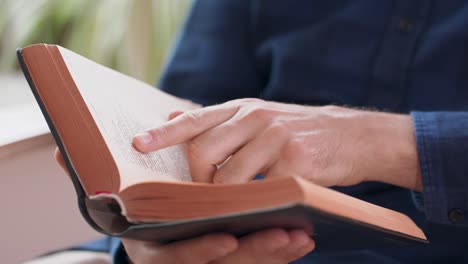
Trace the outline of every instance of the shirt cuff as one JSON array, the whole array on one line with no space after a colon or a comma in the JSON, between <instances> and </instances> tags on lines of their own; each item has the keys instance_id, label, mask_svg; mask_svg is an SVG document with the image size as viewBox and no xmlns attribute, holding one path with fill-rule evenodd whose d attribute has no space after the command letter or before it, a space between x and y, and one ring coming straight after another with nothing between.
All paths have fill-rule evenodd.
<instances>
[{"instance_id":1,"label":"shirt cuff","mask_svg":"<svg viewBox=\"0 0 468 264\"><path fill-rule=\"evenodd\" d=\"M467 225L468 199L468 112L410 112L414 123L418 153L422 177L424 202L424 208L428 221L452 225Z\"/></svg>"}]
</instances>

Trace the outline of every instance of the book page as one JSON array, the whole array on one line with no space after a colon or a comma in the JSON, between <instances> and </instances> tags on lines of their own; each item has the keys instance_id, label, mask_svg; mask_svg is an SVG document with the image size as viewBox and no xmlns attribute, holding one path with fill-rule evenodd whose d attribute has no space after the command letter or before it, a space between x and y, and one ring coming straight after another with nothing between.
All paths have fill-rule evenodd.
<instances>
[{"instance_id":1,"label":"book page","mask_svg":"<svg viewBox=\"0 0 468 264\"><path fill-rule=\"evenodd\" d=\"M132 184L149 181L191 181L187 162L185 156L184 145L178 145L154 152L145 154L139 152L132 147L132 136L149 128L159 126L166 122L169 113L178 110L182 111L195 108L199 106L188 101L171 96L149 85L102 66L68 50L60 48L61 53L70 73L90 111L117 165L121 180L120 190Z\"/></svg>"}]
</instances>

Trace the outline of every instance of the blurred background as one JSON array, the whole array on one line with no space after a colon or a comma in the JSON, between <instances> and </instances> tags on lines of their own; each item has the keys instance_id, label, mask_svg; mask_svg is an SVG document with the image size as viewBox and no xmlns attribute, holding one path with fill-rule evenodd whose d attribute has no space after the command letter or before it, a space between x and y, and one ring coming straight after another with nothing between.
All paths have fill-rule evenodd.
<instances>
[{"instance_id":1,"label":"blurred background","mask_svg":"<svg viewBox=\"0 0 468 264\"><path fill-rule=\"evenodd\" d=\"M158 77L168 50L174 40L174 36L183 20L190 4L190 0L145 0L139 1L117 0L33 0L0 0L0 73L8 73L18 69L15 53L16 48L39 42L58 44L85 56L93 60L127 74L153 84Z\"/></svg>"},{"instance_id":2,"label":"blurred background","mask_svg":"<svg viewBox=\"0 0 468 264\"><path fill-rule=\"evenodd\" d=\"M192 0L0 0L0 207L2 211L0 219L0 254L3 263L18 263L53 249L66 247L99 236L84 223L79 214L72 187L67 177L57 166L52 156L55 145L39 110L17 63L15 51L17 47L23 47L36 43L58 44L102 64L151 84L156 82L177 36L178 29L184 21Z\"/></svg>"}]
</instances>

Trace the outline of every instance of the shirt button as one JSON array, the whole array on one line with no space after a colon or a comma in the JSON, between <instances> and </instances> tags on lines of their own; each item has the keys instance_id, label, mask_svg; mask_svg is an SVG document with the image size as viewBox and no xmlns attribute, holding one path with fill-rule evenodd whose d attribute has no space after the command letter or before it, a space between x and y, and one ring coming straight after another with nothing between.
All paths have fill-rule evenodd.
<instances>
[{"instance_id":1,"label":"shirt button","mask_svg":"<svg viewBox=\"0 0 468 264\"><path fill-rule=\"evenodd\" d=\"M405 32L410 32L414 27L414 23L406 19L401 19L399 25L400 31Z\"/></svg>"},{"instance_id":2,"label":"shirt button","mask_svg":"<svg viewBox=\"0 0 468 264\"><path fill-rule=\"evenodd\" d=\"M451 209L448 215L450 222L455 223L461 223L464 219L464 212L460 209Z\"/></svg>"}]
</instances>

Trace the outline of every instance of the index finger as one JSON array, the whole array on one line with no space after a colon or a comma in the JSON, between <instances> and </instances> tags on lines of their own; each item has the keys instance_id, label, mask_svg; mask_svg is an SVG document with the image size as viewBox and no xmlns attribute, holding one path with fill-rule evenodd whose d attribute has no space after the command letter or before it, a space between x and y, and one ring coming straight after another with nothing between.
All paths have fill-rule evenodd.
<instances>
[{"instance_id":1,"label":"index finger","mask_svg":"<svg viewBox=\"0 0 468 264\"><path fill-rule=\"evenodd\" d=\"M236 106L225 104L221 104L184 112L178 116L163 125L135 135L133 139L133 144L138 151L143 152L149 152L154 151L185 142L213 127L230 119L238 110L240 106Z\"/></svg>"}]
</instances>

